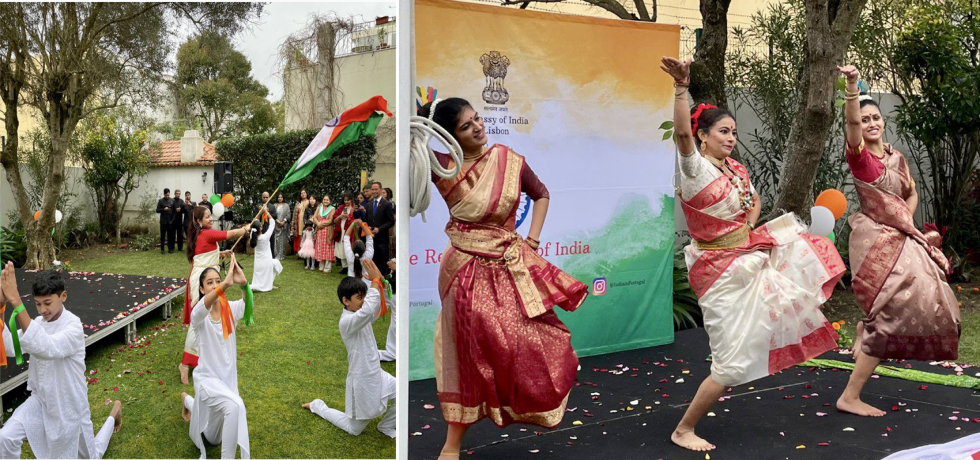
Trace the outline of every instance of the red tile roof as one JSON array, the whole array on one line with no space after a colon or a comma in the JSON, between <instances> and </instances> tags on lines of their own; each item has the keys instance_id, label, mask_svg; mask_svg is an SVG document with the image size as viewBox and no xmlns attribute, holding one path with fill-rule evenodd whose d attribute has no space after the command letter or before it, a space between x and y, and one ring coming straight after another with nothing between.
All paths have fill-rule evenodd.
<instances>
[{"instance_id":1,"label":"red tile roof","mask_svg":"<svg viewBox=\"0 0 980 460\"><path fill-rule=\"evenodd\" d=\"M150 150L151 159L151 166L191 166L212 165L216 160L216 151L214 145L204 141L204 152L202 157L197 158L195 162L181 162L181 140L162 141L159 149L155 148Z\"/></svg>"}]
</instances>

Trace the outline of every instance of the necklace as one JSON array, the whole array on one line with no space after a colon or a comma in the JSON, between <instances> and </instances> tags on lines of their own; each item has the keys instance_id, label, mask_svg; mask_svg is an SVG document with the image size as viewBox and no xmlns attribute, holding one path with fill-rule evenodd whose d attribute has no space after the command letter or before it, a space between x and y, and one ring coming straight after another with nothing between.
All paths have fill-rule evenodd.
<instances>
[{"instance_id":1,"label":"necklace","mask_svg":"<svg viewBox=\"0 0 980 460\"><path fill-rule=\"evenodd\" d=\"M723 168L709 159L710 162L720 171L722 175L728 178L732 185L736 190L738 194L739 204L740 208L746 213L751 211L754 206L754 201L752 196L751 187L747 180L743 177L737 174L733 174L729 175Z\"/></svg>"}]
</instances>

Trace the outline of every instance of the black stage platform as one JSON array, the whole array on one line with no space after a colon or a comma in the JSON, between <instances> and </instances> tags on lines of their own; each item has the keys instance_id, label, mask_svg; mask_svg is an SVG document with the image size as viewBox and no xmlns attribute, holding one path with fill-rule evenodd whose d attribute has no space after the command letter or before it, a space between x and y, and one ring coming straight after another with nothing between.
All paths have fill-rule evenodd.
<instances>
[{"instance_id":1,"label":"black stage platform","mask_svg":"<svg viewBox=\"0 0 980 460\"><path fill-rule=\"evenodd\" d=\"M87 347L118 330L125 330L124 341L132 340L135 335L135 320L159 308L164 318L171 316L172 301L186 290L186 279L85 272L70 272L66 281L68 296L64 306L81 319L85 330ZM8 359L8 366L0 369L0 396L27 382L27 357L26 353L23 365L17 365L13 359ZM21 299L32 318L37 315L31 290L36 271L16 270ZM12 309L8 306L4 320L9 321Z\"/></svg>"},{"instance_id":2,"label":"black stage platform","mask_svg":"<svg viewBox=\"0 0 980 460\"><path fill-rule=\"evenodd\" d=\"M929 444L945 443L980 431L980 391L922 383L884 377L870 379L863 396L865 401L888 412L881 418L860 417L839 412L833 407L851 372L796 367L732 390L698 426L697 433L719 447L710 453L710 459L880 459L895 452ZM703 379L709 374L707 335L701 328L677 333L674 344L582 359L577 386L572 390L565 418L554 431L527 425L513 425L501 430L486 419L473 426L464 439L461 459L597 459L606 460L707 459L705 453L687 451L672 444L668 438ZM436 459L445 440L446 426L439 411L434 378L409 383L409 460ZM919 362L906 362L921 371L949 374L954 370ZM851 356L830 352L820 358L851 362ZM965 368L963 374L973 376L980 368Z\"/></svg>"}]
</instances>

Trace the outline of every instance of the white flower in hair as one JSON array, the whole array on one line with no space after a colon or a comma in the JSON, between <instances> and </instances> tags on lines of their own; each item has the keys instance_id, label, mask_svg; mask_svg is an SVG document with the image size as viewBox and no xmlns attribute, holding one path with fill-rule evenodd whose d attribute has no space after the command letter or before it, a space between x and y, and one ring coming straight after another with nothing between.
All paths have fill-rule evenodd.
<instances>
[{"instance_id":1,"label":"white flower in hair","mask_svg":"<svg viewBox=\"0 0 980 460\"><path fill-rule=\"evenodd\" d=\"M436 108L438 103L442 101L442 99L435 99L432 103L431 107L430 108L429 121L433 120L434 115L436 112Z\"/></svg>"},{"instance_id":2,"label":"white flower in hair","mask_svg":"<svg viewBox=\"0 0 980 460\"><path fill-rule=\"evenodd\" d=\"M858 101L861 102L865 101L866 100L872 100L872 96L869 94L863 94L858 97Z\"/></svg>"}]
</instances>

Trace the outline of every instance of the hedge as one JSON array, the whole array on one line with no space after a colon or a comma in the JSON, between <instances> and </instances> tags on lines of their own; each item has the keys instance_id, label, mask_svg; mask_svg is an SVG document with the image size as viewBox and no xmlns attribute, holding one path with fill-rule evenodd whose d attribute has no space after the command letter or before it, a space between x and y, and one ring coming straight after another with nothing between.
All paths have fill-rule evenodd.
<instances>
[{"instance_id":1,"label":"hedge","mask_svg":"<svg viewBox=\"0 0 980 460\"><path fill-rule=\"evenodd\" d=\"M261 202L261 195L263 191L273 192L295 162L320 130L298 130L284 133L256 135L222 140L215 146L219 161L231 161L234 165L234 186L236 202L232 209L236 223L242 223L253 216ZM301 189L305 189L319 200L327 193L334 203L342 202L343 193L357 193L360 183L360 171L366 170L370 176L375 167L376 140L374 136L366 136L344 147L336 152L333 157L319 164L309 176L281 190L292 210ZM277 201L273 195L269 205Z\"/></svg>"}]
</instances>

